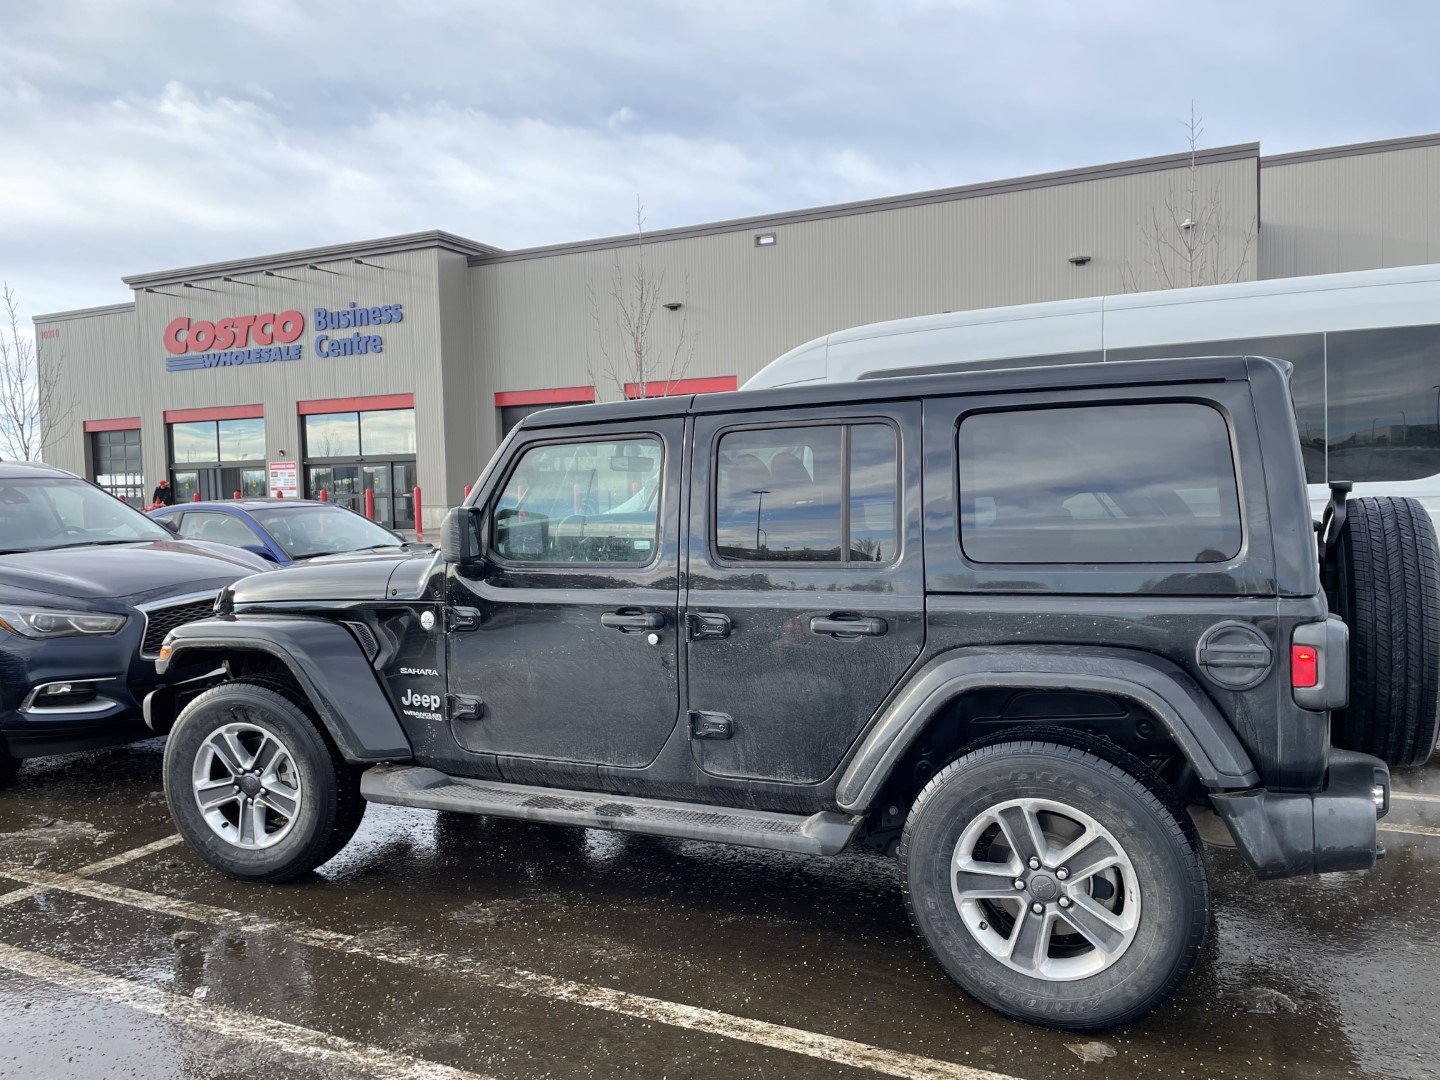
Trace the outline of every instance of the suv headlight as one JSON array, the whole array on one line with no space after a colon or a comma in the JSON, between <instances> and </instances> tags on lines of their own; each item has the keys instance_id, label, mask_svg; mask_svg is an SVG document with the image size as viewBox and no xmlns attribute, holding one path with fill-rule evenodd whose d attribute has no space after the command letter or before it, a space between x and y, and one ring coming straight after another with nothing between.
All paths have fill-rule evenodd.
<instances>
[{"instance_id":1,"label":"suv headlight","mask_svg":"<svg viewBox=\"0 0 1440 1080\"><path fill-rule=\"evenodd\" d=\"M117 633L123 626L127 617L122 614L75 612L54 609L0 606L0 628L28 638L50 638L81 635L103 635Z\"/></svg>"}]
</instances>

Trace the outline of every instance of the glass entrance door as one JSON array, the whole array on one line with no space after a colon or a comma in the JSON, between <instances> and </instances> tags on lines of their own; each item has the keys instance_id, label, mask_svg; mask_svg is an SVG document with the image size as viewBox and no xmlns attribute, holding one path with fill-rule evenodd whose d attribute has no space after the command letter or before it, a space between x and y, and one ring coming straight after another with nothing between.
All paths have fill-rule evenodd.
<instances>
[{"instance_id":1,"label":"glass entrance door","mask_svg":"<svg viewBox=\"0 0 1440 1080\"><path fill-rule=\"evenodd\" d=\"M384 463L363 466L363 487L374 492L374 519L381 524L390 527L393 520L393 506L391 478L391 463Z\"/></svg>"}]
</instances>

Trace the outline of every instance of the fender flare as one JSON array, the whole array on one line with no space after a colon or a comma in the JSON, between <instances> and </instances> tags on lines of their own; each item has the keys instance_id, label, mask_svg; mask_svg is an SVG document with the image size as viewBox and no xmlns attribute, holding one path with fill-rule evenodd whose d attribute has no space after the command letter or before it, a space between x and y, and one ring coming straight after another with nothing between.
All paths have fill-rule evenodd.
<instances>
[{"instance_id":1,"label":"fender flare","mask_svg":"<svg viewBox=\"0 0 1440 1080\"><path fill-rule=\"evenodd\" d=\"M162 674L168 667L194 661L199 653L213 653L222 658L235 651L264 652L280 660L299 682L344 759L349 763L408 762L413 757L410 743L358 641L341 625L330 621L300 616L261 616L242 615L206 619L182 625L171 631L166 640L171 650L156 666Z\"/></svg>"},{"instance_id":2,"label":"fender flare","mask_svg":"<svg viewBox=\"0 0 1440 1080\"><path fill-rule=\"evenodd\" d=\"M966 692L991 687L1093 691L1133 701L1156 715L1192 766L1202 784L1211 791L1249 789L1259 785L1259 775L1243 746L1208 695L1185 671L1163 658L1139 651L1071 646L961 648L934 658L913 675L880 714L841 775L835 801L845 812L858 813L866 811L893 769L941 707Z\"/></svg>"}]
</instances>

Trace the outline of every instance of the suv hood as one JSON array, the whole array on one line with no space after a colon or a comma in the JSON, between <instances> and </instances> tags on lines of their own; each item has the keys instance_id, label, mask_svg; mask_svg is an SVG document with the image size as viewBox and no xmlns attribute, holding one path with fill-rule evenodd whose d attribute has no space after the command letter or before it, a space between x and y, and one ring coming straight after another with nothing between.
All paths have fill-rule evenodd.
<instances>
[{"instance_id":1,"label":"suv hood","mask_svg":"<svg viewBox=\"0 0 1440 1080\"><path fill-rule=\"evenodd\" d=\"M230 592L231 602L236 605L290 604L312 602L382 600L386 598L389 581L398 568L408 564L428 565L425 561L411 554L399 553L314 561L280 569L237 582Z\"/></svg>"},{"instance_id":2,"label":"suv hood","mask_svg":"<svg viewBox=\"0 0 1440 1080\"><path fill-rule=\"evenodd\" d=\"M61 548L0 556L0 592L28 592L41 602L51 599L111 599L142 603L155 598L221 588L239 578L271 568L271 563L240 549L217 544L159 540L132 544Z\"/></svg>"}]
</instances>

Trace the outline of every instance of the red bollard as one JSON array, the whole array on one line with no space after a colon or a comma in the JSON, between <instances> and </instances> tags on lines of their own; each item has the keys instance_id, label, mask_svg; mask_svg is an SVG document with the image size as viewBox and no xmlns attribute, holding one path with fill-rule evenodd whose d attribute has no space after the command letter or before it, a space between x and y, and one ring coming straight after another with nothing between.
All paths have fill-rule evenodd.
<instances>
[{"instance_id":1,"label":"red bollard","mask_svg":"<svg viewBox=\"0 0 1440 1080\"><path fill-rule=\"evenodd\" d=\"M242 494L241 490L236 489L233 493L232 498L236 500L240 500L242 498Z\"/></svg>"},{"instance_id":2,"label":"red bollard","mask_svg":"<svg viewBox=\"0 0 1440 1080\"><path fill-rule=\"evenodd\" d=\"M192 493L192 502L201 502L201 497L199 491Z\"/></svg>"},{"instance_id":3,"label":"red bollard","mask_svg":"<svg viewBox=\"0 0 1440 1080\"><path fill-rule=\"evenodd\" d=\"M275 498L279 499L283 498L283 489L276 489L274 493Z\"/></svg>"},{"instance_id":4,"label":"red bollard","mask_svg":"<svg viewBox=\"0 0 1440 1080\"><path fill-rule=\"evenodd\" d=\"M464 487L464 496L467 500L471 493L472 485L466 484Z\"/></svg>"},{"instance_id":5,"label":"red bollard","mask_svg":"<svg viewBox=\"0 0 1440 1080\"><path fill-rule=\"evenodd\" d=\"M417 542L422 540L423 521L421 489L418 485L413 488L413 505L415 525L415 538Z\"/></svg>"},{"instance_id":6,"label":"red bollard","mask_svg":"<svg viewBox=\"0 0 1440 1080\"><path fill-rule=\"evenodd\" d=\"M375 518L375 502L374 489L366 487L364 497L364 513L367 518L373 521Z\"/></svg>"},{"instance_id":7,"label":"red bollard","mask_svg":"<svg viewBox=\"0 0 1440 1080\"><path fill-rule=\"evenodd\" d=\"M327 489L321 488L318 494L318 500L321 502L328 502L328 493Z\"/></svg>"}]
</instances>

